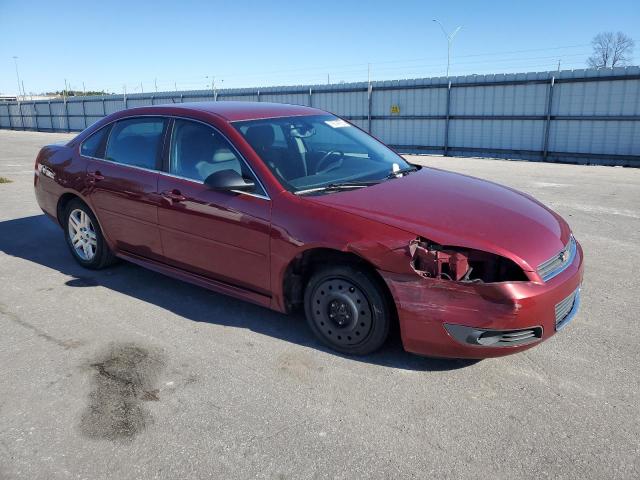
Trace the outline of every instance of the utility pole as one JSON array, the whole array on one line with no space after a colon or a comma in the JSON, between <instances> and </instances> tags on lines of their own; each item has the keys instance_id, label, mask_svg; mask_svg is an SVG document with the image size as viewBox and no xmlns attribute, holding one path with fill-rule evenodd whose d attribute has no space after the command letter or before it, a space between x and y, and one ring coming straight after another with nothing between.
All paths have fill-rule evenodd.
<instances>
[{"instance_id":1,"label":"utility pole","mask_svg":"<svg viewBox=\"0 0 640 480\"><path fill-rule=\"evenodd\" d=\"M177 86L177 82L174 81L174 85L176 93L178 91Z\"/></svg>"},{"instance_id":2,"label":"utility pole","mask_svg":"<svg viewBox=\"0 0 640 480\"><path fill-rule=\"evenodd\" d=\"M140 84L141 93L144 94L143 85L141 81Z\"/></svg>"},{"instance_id":3,"label":"utility pole","mask_svg":"<svg viewBox=\"0 0 640 480\"><path fill-rule=\"evenodd\" d=\"M67 80L65 77L64 81L65 85L64 95L63 93L64 102L66 103L68 95L68 91Z\"/></svg>"},{"instance_id":4,"label":"utility pole","mask_svg":"<svg viewBox=\"0 0 640 480\"><path fill-rule=\"evenodd\" d=\"M368 63L367 66L367 82L369 86L371 82L371 63Z\"/></svg>"},{"instance_id":5,"label":"utility pole","mask_svg":"<svg viewBox=\"0 0 640 480\"><path fill-rule=\"evenodd\" d=\"M157 85L157 78L154 78L155 93L156 91L156 94L158 90Z\"/></svg>"},{"instance_id":6,"label":"utility pole","mask_svg":"<svg viewBox=\"0 0 640 480\"><path fill-rule=\"evenodd\" d=\"M17 56L13 56L15 67L18 85L18 96L20 96L21 92L21 82L19 74L17 61L18 57ZM22 95L24 98L24 91L22 91Z\"/></svg>"},{"instance_id":7,"label":"utility pole","mask_svg":"<svg viewBox=\"0 0 640 480\"><path fill-rule=\"evenodd\" d=\"M453 40L457 33L461 30L462 26L458 26L451 34L448 33L441 22L437 19L433 19L433 22L436 22L441 28L447 40L447 64L446 77L449 78L450 67L450 63L451 49Z\"/></svg>"},{"instance_id":8,"label":"utility pole","mask_svg":"<svg viewBox=\"0 0 640 480\"><path fill-rule=\"evenodd\" d=\"M82 82L83 88L83 96L86 96L86 90L85 83L84 81Z\"/></svg>"},{"instance_id":9,"label":"utility pole","mask_svg":"<svg viewBox=\"0 0 640 480\"><path fill-rule=\"evenodd\" d=\"M328 72L327 77L327 85L330 85L330 75Z\"/></svg>"},{"instance_id":10,"label":"utility pole","mask_svg":"<svg viewBox=\"0 0 640 480\"><path fill-rule=\"evenodd\" d=\"M561 61L559 58L558 63L557 70L559 73L561 66Z\"/></svg>"}]
</instances>

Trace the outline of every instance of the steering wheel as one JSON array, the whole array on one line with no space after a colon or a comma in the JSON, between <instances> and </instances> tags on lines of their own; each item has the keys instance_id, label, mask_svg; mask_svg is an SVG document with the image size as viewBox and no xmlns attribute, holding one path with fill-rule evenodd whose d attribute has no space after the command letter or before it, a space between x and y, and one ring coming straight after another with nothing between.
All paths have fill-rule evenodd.
<instances>
[{"instance_id":1,"label":"steering wheel","mask_svg":"<svg viewBox=\"0 0 640 480\"><path fill-rule=\"evenodd\" d=\"M336 150L330 150L319 160L316 166L316 173L320 173L323 169L322 167L323 167L325 163L330 163L329 161L333 155L339 155L340 157L336 160L339 161L344 157L344 152Z\"/></svg>"}]
</instances>

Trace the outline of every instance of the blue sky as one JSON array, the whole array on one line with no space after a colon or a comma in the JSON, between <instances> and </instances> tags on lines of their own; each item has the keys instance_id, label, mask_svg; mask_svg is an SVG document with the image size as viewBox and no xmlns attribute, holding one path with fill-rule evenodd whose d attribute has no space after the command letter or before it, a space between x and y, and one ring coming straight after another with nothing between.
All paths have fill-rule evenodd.
<instances>
[{"instance_id":1,"label":"blue sky","mask_svg":"<svg viewBox=\"0 0 640 480\"><path fill-rule=\"evenodd\" d=\"M207 88L215 75L217 87L234 87L326 83L328 74L331 82L366 80L368 62L373 80L444 75L446 64L446 39L433 18L437 18L450 30L463 25L453 44L451 75L552 70L560 59L562 68L584 68L591 38L600 31L624 31L638 42L633 63L640 63L640 0L592 1L418 1L408 0L355 2L350 0L282 1L188 1L120 2L0 0L0 94L17 92L13 55L18 56L19 71L27 92L60 90L66 78L74 89L106 89L120 94L125 83L129 92L160 90Z\"/></svg>"}]
</instances>

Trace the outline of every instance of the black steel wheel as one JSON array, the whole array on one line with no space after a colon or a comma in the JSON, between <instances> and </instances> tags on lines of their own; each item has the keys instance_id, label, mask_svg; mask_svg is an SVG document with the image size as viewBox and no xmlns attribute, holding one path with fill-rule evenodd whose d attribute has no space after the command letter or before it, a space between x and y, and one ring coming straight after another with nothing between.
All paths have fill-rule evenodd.
<instances>
[{"instance_id":1,"label":"black steel wheel","mask_svg":"<svg viewBox=\"0 0 640 480\"><path fill-rule=\"evenodd\" d=\"M363 355L373 352L383 345L388 335L390 322L389 309L383 293L377 280L370 274L355 266L346 265L319 269L312 275L305 290L305 313L310 327L319 339L332 348L343 353Z\"/></svg>"}]
</instances>

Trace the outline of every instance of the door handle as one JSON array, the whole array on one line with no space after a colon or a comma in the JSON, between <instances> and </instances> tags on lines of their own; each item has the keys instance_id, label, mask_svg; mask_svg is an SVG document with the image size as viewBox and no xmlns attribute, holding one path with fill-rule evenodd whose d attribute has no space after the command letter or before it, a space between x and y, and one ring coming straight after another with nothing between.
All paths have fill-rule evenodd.
<instances>
[{"instance_id":1,"label":"door handle","mask_svg":"<svg viewBox=\"0 0 640 480\"><path fill-rule=\"evenodd\" d=\"M100 171L96 171L94 172L87 172L89 179L92 182L103 180L104 180L105 177L102 175Z\"/></svg>"},{"instance_id":2,"label":"door handle","mask_svg":"<svg viewBox=\"0 0 640 480\"><path fill-rule=\"evenodd\" d=\"M175 189L171 190L167 190L162 192L162 196L167 199L174 202L180 202L186 200L186 197L183 195L181 193L178 189Z\"/></svg>"}]
</instances>

